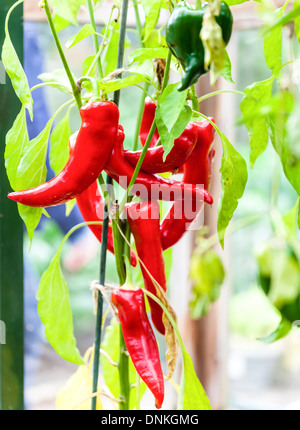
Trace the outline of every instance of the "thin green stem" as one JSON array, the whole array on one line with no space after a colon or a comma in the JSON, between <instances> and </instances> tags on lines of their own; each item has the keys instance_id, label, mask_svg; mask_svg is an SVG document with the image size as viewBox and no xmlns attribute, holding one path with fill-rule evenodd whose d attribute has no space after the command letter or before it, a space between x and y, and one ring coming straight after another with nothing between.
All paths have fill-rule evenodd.
<instances>
[{"instance_id":1,"label":"thin green stem","mask_svg":"<svg viewBox=\"0 0 300 430\"><path fill-rule=\"evenodd\" d=\"M94 12L91 0L87 0L87 4L89 12L90 21L93 28L95 32L95 34L93 34L93 41L95 54L97 54L99 50L99 46L98 37L96 33L96 25L94 16ZM98 74L101 80L104 77L103 72L102 64L101 62L100 55L97 59L97 64Z\"/></svg>"},{"instance_id":2,"label":"thin green stem","mask_svg":"<svg viewBox=\"0 0 300 430\"><path fill-rule=\"evenodd\" d=\"M103 311L103 299L102 294L98 291L98 302L95 339L95 350L93 368L93 393L97 392L98 384L101 337L101 327ZM121 354L119 366L122 366L122 373L120 370L120 395L123 401L119 404L121 409L128 409L130 389L128 369L129 361L126 354ZM125 46L126 24L127 20L128 4L129 0L124 0L122 4L121 25L119 39L119 45L117 67L121 68L123 64ZM108 237L109 217L107 216L104 219L102 233L101 257L100 264L100 284L105 285L107 247ZM119 91L114 93L114 102L119 106L120 93ZM112 179L108 174L106 183L108 186L112 185ZM96 398L92 398L92 410L96 410ZM120 345L122 342L122 350L125 344L121 331L120 332ZM107 215L107 206L106 204L104 210ZM101 47L98 52L99 54Z\"/></svg>"},{"instance_id":3,"label":"thin green stem","mask_svg":"<svg viewBox=\"0 0 300 430\"><path fill-rule=\"evenodd\" d=\"M62 62L70 83L78 108L79 110L82 106L82 102L79 90L76 83L68 64L58 36L48 3L48 0L44 0L46 14L52 34L58 51Z\"/></svg>"},{"instance_id":4,"label":"thin green stem","mask_svg":"<svg viewBox=\"0 0 300 430\"><path fill-rule=\"evenodd\" d=\"M201 9L201 0L196 0L195 9L197 10Z\"/></svg>"},{"instance_id":5,"label":"thin green stem","mask_svg":"<svg viewBox=\"0 0 300 430\"><path fill-rule=\"evenodd\" d=\"M124 197L120 205L120 211L121 213L124 207L124 206L128 201L128 199L130 191L136 180L147 152L156 129L156 124L155 119L153 122L147 138L146 142L134 171L133 175L131 179Z\"/></svg>"},{"instance_id":6,"label":"thin green stem","mask_svg":"<svg viewBox=\"0 0 300 430\"><path fill-rule=\"evenodd\" d=\"M132 150L135 151L137 150L139 141L139 135L142 119L145 105L146 93L148 91L150 85L151 84L147 83L145 85L145 93L144 91L140 100L139 108L137 117L135 133L133 143Z\"/></svg>"},{"instance_id":7,"label":"thin green stem","mask_svg":"<svg viewBox=\"0 0 300 430\"><path fill-rule=\"evenodd\" d=\"M252 97L251 96L241 91L233 90L220 90L218 91L212 92L205 95L199 98L198 99L198 103L199 103L211 97L224 93L232 93L244 96Z\"/></svg>"},{"instance_id":8,"label":"thin green stem","mask_svg":"<svg viewBox=\"0 0 300 430\"><path fill-rule=\"evenodd\" d=\"M129 374L129 361L126 348L121 326L120 324L119 333L119 344L120 350L118 366L120 386L120 410L129 410L130 387Z\"/></svg>"},{"instance_id":9,"label":"thin green stem","mask_svg":"<svg viewBox=\"0 0 300 430\"><path fill-rule=\"evenodd\" d=\"M96 98L100 98L100 91L97 83L96 80L91 77L85 76L81 78L80 78L78 82L81 85L83 82L88 81L92 85L93 97Z\"/></svg>"},{"instance_id":10,"label":"thin green stem","mask_svg":"<svg viewBox=\"0 0 300 430\"><path fill-rule=\"evenodd\" d=\"M164 77L161 90L161 95L167 86L169 79L170 70L172 55L171 51L169 49L167 57L165 70Z\"/></svg>"},{"instance_id":11,"label":"thin green stem","mask_svg":"<svg viewBox=\"0 0 300 430\"><path fill-rule=\"evenodd\" d=\"M100 47L99 47L98 51L95 56L95 57L88 70L86 74L86 76L89 76L92 72L93 69L101 55L105 47L105 41L107 40L109 29L110 24L112 17L113 11L115 8L115 6L113 6L111 10L108 22L106 27L104 37L103 35L103 40Z\"/></svg>"},{"instance_id":12,"label":"thin green stem","mask_svg":"<svg viewBox=\"0 0 300 430\"><path fill-rule=\"evenodd\" d=\"M122 237L118 228L118 225L120 225L120 221L118 207L114 212L115 217L112 221L112 226L114 246L115 256L116 267L119 279L120 285L123 285L126 281L126 274L124 260L123 255L124 245L124 241Z\"/></svg>"},{"instance_id":13,"label":"thin green stem","mask_svg":"<svg viewBox=\"0 0 300 430\"><path fill-rule=\"evenodd\" d=\"M54 81L52 82L46 82L38 84L31 88L30 91L32 92L37 89L40 88L49 86L60 87L64 88L68 93L72 94L72 91L68 91L70 90L63 84Z\"/></svg>"},{"instance_id":14,"label":"thin green stem","mask_svg":"<svg viewBox=\"0 0 300 430\"><path fill-rule=\"evenodd\" d=\"M136 26L140 41L141 45L143 45L142 36L142 26L139 13L138 8L137 0L133 0L133 4L135 13L136 21Z\"/></svg>"}]
</instances>

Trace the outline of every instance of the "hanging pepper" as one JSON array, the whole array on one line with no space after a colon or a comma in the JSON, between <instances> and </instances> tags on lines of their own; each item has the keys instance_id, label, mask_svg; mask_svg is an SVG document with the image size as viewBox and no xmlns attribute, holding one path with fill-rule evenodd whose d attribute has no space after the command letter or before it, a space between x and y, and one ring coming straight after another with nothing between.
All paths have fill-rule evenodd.
<instances>
[{"instance_id":1,"label":"hanging pepper","mask_svg":"<svg viewBox=\"0 0 300 430\"><path fill-rule=\"evenodd\" d=\"M166 39L168 46L172 53L180 62L184 69L184 73L181 84L178 90L182 91L196 83L200 76L204 74L209 70L205 68L205 54L203 44L200 37L203 22L203 18L207 8L207 5L197 10L193 9L184 2L182 2L175 7L167 23L166 32ZM231 36L233 22L233 18L230 9L225 2L220 2L220 14L214 18L222 30L222 35L225 45L227 45Z\"/></svg>"},{"instance_id":2,"label":"hanging pepper","mask_svg":"<svg viewBox=\"0 0 300 430\"><path fill-rule=\"evenodd\" d=\"M192 200L197 201L199 200L204 201L209 204L213 204L213 199L207 191L193 185L164 178L160 176L140 171L131 192L145 200L151 199L171 201L180 200ZM124 188L127 189L134 172L134 168L125 158L125 154L123 144L125 137L123 127L119 125L119 130L112 153L105 167L106 172Z\"/></svg>"},{"instance_id":3,"label":"hanging pepper","mask_svg":"<svg viewBox=\"0 0 300 430\"><path fill-rule=\"evenodd\" d=\"M162 251L162 247L160 237L160 228L159 203L156 201L145 201L141 203L130 203L125 206L124 210L128 220L130 228L134 238L137 252L139 258L145 266L141 265L141 269L143 276L145 288L157 297L156 288L151 278L147 272L147 270L165 292L167 288L164 261ZM149 302L153 324L161 334L165 335L165 329L162 318L163 314L163 310L153 299L149 298Z\"/></svg>"},{"instance_id":4,"label":"hanging pepper","mask_svg":"<svg viewBox=\"0 0 300 430\"><path fill-rule=\"evenodd\" d=\"M66 165L59 175L47 182L33 189L11 193L7 196L11 199L28 206L41 207L53 206L64 203L75 198L93 183L97 178L103 169L112 151L116 138L118 130L119 112L118 107L113 102L105 101L96 101L85 105L80 110L82 124L77 136L75 148Z\"/></svg>"},{"instance_id":5,"label":"hanging pepper","mask_svg":"<svg viewBox=\"0 0 300 430\"><path fill-rule=\"evenodd\" d=\"M146 145L145 144L151 127L155 116L155 112L157 107L155 103L150 99L146 98L144 108L140 129L139 138L142 146ZM159 138L158 130L156 129L153 136L149 147L151 148L155 146Z\"/></svg>"},{"instance_id":6,"label":"hanging pepper","mask_svg":"<svg viewBox=\"0 0 300 430\"><path fill-rule=\"evenodd\" d=\"M157 409L161 408L164 398L164 381L157 342L146 312L144 294L141 288L134 288L123 287L113 290L111 296L113 305L117 308L119 317L126 346L129 354L135 367L137 372L153 394L155 398Z\"/></svg>"},{"instance_id":7,"label":"hanging pepper","mask_svg":"<svg viewBox=\"0 0 300 430\"><path fill-rule=\"evenodd\" d=\"M184 170L183 181L204 187L205 189L209 189L211 177L211 167L215 149L211 148L214 137L214 127L207 121L203 121L195 124L198 130L198 139L194 150L189 158L183 166ZM187 213L186 201L174 202L163 220L161 224L160 231L161 240L163 251L173 246L178 242L201 211L203 204L199 204L196 208L194 203L191 212ZM215 119L209 118L213 121Z\"/></svg>"},{"instance_id":8,"label":"hanging pepper","mask_svg":"<svg viewBox=\"0 0 300 430\"><path fill-rule=\"evenodd\" d=\"M98 181L96 180L76 198L77 204L83 218L87 222L102 222L105 208L105 203L98 186ZM101 244L102 241L102 224L97 225L87 225ZM109 225L108 234L107 249L114 254L114 247L112 227ZM71 136L69 142L69 151L71 156L74 151L76 144L77 133ZM134 253L131 251L131 263L134 268L138 264Z\"/></svg>"},{"instance_id":9,"label":"hanging pepper","mask_svg":"<svg viewBox=\"0 0 300 430\"><path fill-rule=\"evenodd\" d=\"M198 134L197 129L194 125L194 123L189 123L180 137L174 141L174 146L163 162L163 158L164 150L162 146L158 146L153 148L149 148L141 167L141 170L148 173L152 173L173 172L183 165L186 160L188 159L196 144ZM125 158L131 165L135 167L141 155L141 151L125 151Z\"/></svg>"}]
</instances>

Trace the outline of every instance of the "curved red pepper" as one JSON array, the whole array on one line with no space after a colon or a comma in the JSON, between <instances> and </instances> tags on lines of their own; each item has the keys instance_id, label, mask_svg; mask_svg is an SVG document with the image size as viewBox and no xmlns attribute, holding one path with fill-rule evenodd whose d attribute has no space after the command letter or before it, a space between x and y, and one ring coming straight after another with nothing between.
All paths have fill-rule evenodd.
<instances>
[{"instance_id":1,"label":"curved red pepper","mask_svg":"<svg viewBox=\"0 0 300 430\"><path fill-rule=\"evenodd\" d=\"M150 99L146 99L145 101L144 110L141 123L139 135L139 138L142 146L146 145L145 144L155 116L155 112L157 107L155 103ZM155 146L159 138L158 130L156 129L152 139L149 147L151 148Z\"/></svg>"},{"instance_id":2,"label":"curved red pepper","mask_svg":"<svg viewBox=\"0 0 300 430\"><path fill-rule=\"evenodd\" d=\"M183 167L184 170L183 181L189 183L196 185L201 185L207 190L209 187L211 176L211 167L214 151L211 147L213 142L215 129L208 121L203 121L199 123L195 123L198 129L198 138L196 146L190 157L186 162ZM160 232L162 247L165 250L175 245L181 238L188 229L190 225L201 211L203 204L198 205L197 209L193 208L193 212L189 217L183 204L186 202L174 202L169 211L166 215L161 224Z\"/></svg>"},{"instance_id":3,"label":"curved red pepper","mask_svg":"<svg viewBox=\"0 0 300 430\"><path fill-rule=\"evenodd\" d=\"M81 108L80 112L82 120L82 124L78 134L75 148L66 165L59 175L47 182L35 188L27 190L11 193L7 196L11 199L28 206L41 207L53 206L64 203L75 198L95 181L103 169L110 155L114 145L118 130L119 112L118 107L113 102L105 101L95 101L95 102L87 104Z\"/></svg>"},{"instance_id":4,"label":"curved red pepper","mask_svg":"<svg viewBox=\"0 0 300 430\"><path fill-rule=\"evenodd\" d=\"M135 289L121 288L112 290L112 302L117 309L119 318L121 325L126 347L138 374L152 392L155 398L157 408L161 408L164 398L164 383L163 374L161 366L157 342L153 331L147 316L143 291L139 288Z\"/></svg>"},{"instance_id":5,"label":"curved red pepper","mask_svg":"<svg viewBox=\"0 0 300 430\"><path fill-rule=\"evenodd\" d=\"M98 186L98 181L96 180L78 196L77 195L76 201L79 209L84 220L87 222L103 221L103 216L105 207L105 203ZM87 225L101 244L102 241L102 231L103 227L100 223L99 225ZM110 252L114 254L114 247L112 227L109 225L108 233L108 237L107 248ZM70 137L69 144L70 155L72 155L76 145L77 134L74 134ZM135 254L131 251L131 265L136 268L137 262Z\"/></svg>"},{"instance_id":6,"label":"curved red pepper","mask_svg":"<svg viewBox=\"0 0 300 430\"><path fill-rule=\"evenodd\" d=\"M140 171L131 192L146 200L150 199L170 201L183 200L204 201L209 204L213 204L213 199L207 191L193 185L164 178L160 176ZM119 130L115 145L111 155L105 167L106 172L124 188L127 189L134 172L134 168L126 160L124 154L123 142L125 137L123 128L119 125Z\"/></svg>"},{"instance_id":7,"label":"curved red pepper","mask_svg":"<svg viewBox=\"0 0 300 430\"><path fill-rule=\"evenodd\" d=\"M163 158L164 150L162 146L158 146L153 148L149 148L147 152L141 167L141 170L149 173L154 173L171 172L175 171L184 164L191 154L196 144L198 135L197 128L194 123L190 123L180 137L174 141L174 146L163 162ZM125 158L134 168L138 162L142 151L125 151Z\"/></svg>"},{"instance_id":8,"label":"curved red pepper","mask_svg":"<svg viewBox=\"0 0 300 430\"><path fill-rule=\"evenodd\" d=\"M164 262L160 237L159 201L145 201L141 203L132 203L125 205L124 211L126 213L130 228L134 238L138 256L157 283L166 291L167 288ZM163 310L153 299L148 298L151 311L151 315L153 323L156 328L161 334L165 335L165 328L162 320ZM156 296L156 289L153 282L143 265L141 265L145 288Z\"/></svg>"}]
</instances>

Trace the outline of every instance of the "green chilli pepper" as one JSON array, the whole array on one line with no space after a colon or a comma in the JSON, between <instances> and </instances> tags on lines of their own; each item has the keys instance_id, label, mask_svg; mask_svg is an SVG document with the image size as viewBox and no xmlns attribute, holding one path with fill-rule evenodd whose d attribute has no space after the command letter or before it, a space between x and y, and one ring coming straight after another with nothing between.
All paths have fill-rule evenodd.
<instances>
[{"instance_id":1,"label":"green chilli pepper","mask_svg":"<svg viewBox=\"0 0 300 430\"><path fill-rule=\"evenodd\" d=\"M184 1L175 7L167 23L166 32L166 39L168 46L172 53L181 63L184 69L184 75L180 86L177 90L182 91L196 83L200 76L204 74L208 71L204 65L205 56L204 47L200 37L203 22L203 18L207 8L206 5L198 10L192 9ZM230 9L225 2L220 2L220 14L214 18L222 30L222 36L226 46L230 39L232 31L233 19Z\"/></svg>"}]
</instances>

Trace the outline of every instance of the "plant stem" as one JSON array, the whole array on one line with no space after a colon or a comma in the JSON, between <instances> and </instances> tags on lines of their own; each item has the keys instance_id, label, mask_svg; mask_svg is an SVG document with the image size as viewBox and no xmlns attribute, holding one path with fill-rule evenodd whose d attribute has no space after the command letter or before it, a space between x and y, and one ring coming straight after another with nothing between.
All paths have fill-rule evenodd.
<instances>
[{"instance_id":1,"label":"plant stem","mask_svg":"<svg viewBox=\"0 0 300 430\"><path fill-rule=\"evenodd\" d=\"M100 58L105 46L105 44L104 44L107 39L109 28L114 8L116 7L114 5L111 10L111 11L108 22L106 28L102 43L97 52L95 57L86 74L88 76L90 75L95 65L96 63L97 65L98 59L101 63ZM102 66L102 63L101 64Z\"/></svg>"},{"instance_id":2,"label":"plant stem","mask_svg":"<svg viewBox=\"0 0 300 430\"><path fill-rule=\"evenodd\" d=\"M137 0L133 0L133 4L135 13L136 21L136 26L138 33L141 45L143 46L142 37L142 27L140 18L138 8Z\"/></svg>"},{"instance_id":3,"label":"plant stem","mask_svg":"<svg viewBox=\"0 0 300 430\"><path fill-rule=\"evenodd\" d=\"M201 8L201 0L196 0L195 9L198 10Z\"/></svg>"},{"instance_id":4,"label":"plant stem","mask_svg":"<svg viewBox=\"0 0 300 430\"><path fill-rule=\"evenodd\" d=\"M95 21L93 8L91 0L87 0L87 4L89 12L90 21L92 26L96 33L96 25ZM103 74L103 70L101 61L100 56L97 59L97 64L98 74L101 80L104 76ZM98 36L95 34L93 34L93 41L95 54L97 54L99 50Z\"/></svg>"},{"instance_id":5,"label":"plant stem","mask_svg":"<svg viewBox=\"0 0 300 430\"><path fill-rule=\"evenodd\" d=\"M171 51L170 50L168 51L168 55L167 57L165 70L164 77L161 90L161 95L167 86L169 78L172 55Z\"/></svg>"},{"instance_id":6,"label":"plant stem","mask_svg":"<svg viewBox=\"0 0 300 430\"><path fill-rule=\"evenodd\" d=\"M147 151L149 147L155 131L156 129L156 124L155 119L153 122L147 138L146 142L134 171L133 175L128 186L126 193L120 205L120 212L123 210L124 206L128 201L129 193L132 186L134 185L142 164L146 155Z\"/></svg>"},{"instance_id":7,"label":"plant stem","mask_svg":"<svg viewBox=\"0 0 300 430\"><path fill-rule=\"evenodd\" d=\"M98 384L101 336L101 327L103 311L103 299L102 294L98 291L98 302L95 339L95 351L93 369L93 393L97 393ZM121 363L122 369L122 375L120 372L120 393L121 397L124 401L120 403L120 408L126 407L128 406L130 389L128 371L128 363L124 361L129 359L126 354L123 354ZM129 0L124 0L122 8L121 21L117 67L122 68L123 64L125 46L126 24L127 20L128 4ZM106 265L107 244L109 221L109 217L105 216L103 223L101 252L100 269L100 285L105 285ZM114 101L117 106L119 105L120 95L120 91L114 93ZM108 174L106 182L108 186L112 185L112 179ZM96 396L92 400L92 410L96 410ZM107 205L105 205L104 213L108 213ZM120 333L120 338L123 337Z\"/></svg>"},{"instance_id":8,"label":"plant stem","mask_svg":"<svg viewBox=\"0 0 300 430\"><path fill-rule=\"evenodd\" d=\"M135 135L134 137L132 150L135 151L137 150L139 138L139 133L142 120L145 102L146 97L146 93L148 92L150 85L147 81L144 86L144 91L142 94L140 101L136 125ZM144 47L142 33L142 27L140 18L138 8L137 0L133 0L134 9L135 11L136 21L136 25L138 32L139 37L141 46Z\"/></svg>"},{"instance_id":9,"label":"plant stem","mask_svg":"<svg viewBox=\"0 0 300 430\"><path fill-rule=\"evenodd\" d=\"M140 101L140 103L137 117L135 134L133 142L132 151L136 151L138 147L139 139L139 134L142 120L144 109L146 96L146 92L143 92ZM150 85L151 84L147 83L145 85L145 90L148 91Z\"/></svg>"},{"instance_id":10,"label":"plant stem","mask_svg":"<svg viewBox=\"0 0 300 430\"><path fill-rule=\"evenodd\" d=\"M79 90L76 83L68 64L57 33L51 13L48 2L48 0L44 0L46 14L52 34L58 51L62 62L70 83L78 108L79 110L82 106L82 102Z\"/></svg>"},{"instance_id":11,"label":"plant stem","mask_svg":"<svg viewBox=\"0 0 300 430\"><path fill-rule=\"evenodd\" d=\"M120 350L118 366L119 373L120 389L120 396L121 400L120 405L120 410L129 410L130 385L129 378L129 362L125 343L122 331L121 324L119 330L119 344Z\"/></svg>"}]
</instances>

